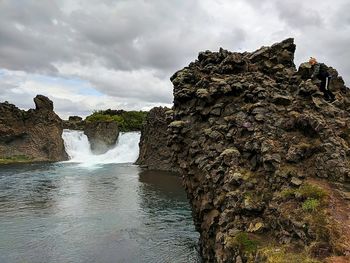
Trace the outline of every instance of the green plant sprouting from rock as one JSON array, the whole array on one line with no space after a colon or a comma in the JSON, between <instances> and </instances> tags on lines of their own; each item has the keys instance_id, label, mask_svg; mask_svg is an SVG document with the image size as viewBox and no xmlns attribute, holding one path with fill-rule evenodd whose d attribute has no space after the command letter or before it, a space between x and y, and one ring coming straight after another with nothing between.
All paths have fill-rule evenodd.
<instances>
[{"instance_id":1,"label":"green plant sprouting from rock","mask_svg":"<svg viewBox=\"0 0 350 263\"><path fill-rule=\"evenodd\" d=\"M316 209L320 206L320 202L316 199L312 198L309 198L305 200L302 205L302 209L305 211L312 212L316 211Z\"/></svg>"}]
</instances>

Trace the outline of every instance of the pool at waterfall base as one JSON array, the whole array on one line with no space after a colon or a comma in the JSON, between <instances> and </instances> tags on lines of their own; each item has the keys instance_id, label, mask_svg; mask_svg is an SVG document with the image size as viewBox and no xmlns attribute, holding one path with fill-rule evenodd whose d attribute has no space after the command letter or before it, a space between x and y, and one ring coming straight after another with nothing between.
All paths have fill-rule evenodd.
<instances>
[{"instance_id":1,"label":"pool at waterfall base","mask_svg":"<svg viewBox=\"0 0 350 263\"><path fill-rule=\"evenodd\" d=\"M166 172L144 170L130 162L121 163L97 162L92 165L72 161L52 164L38 164L10 165L0 167L0 263L21 262L35 263L42 262L194 262L200 262L197 250L198 234L195 230L192 220L190 207L180 179L177 175ZM134 145L124 146L124 151L135 150L133 136L138 140L139 133L128 134L129 142ZM124 155L131 156L130 152ZM120 154L118 158L124 158Z\"/></svg>"}]
</instances>

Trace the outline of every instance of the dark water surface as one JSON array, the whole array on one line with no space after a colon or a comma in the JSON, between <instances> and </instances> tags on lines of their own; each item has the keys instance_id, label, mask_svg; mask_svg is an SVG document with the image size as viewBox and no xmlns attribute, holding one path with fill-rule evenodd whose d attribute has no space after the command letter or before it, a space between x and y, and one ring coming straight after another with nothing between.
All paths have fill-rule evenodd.
<instances>
[{"instance_id":1,"label":"dark water surface","mask_svg":"<svg viewBox=\"0 0 350 263\"><path fill-rule=\"evenodd\" d=\"M197 245L198 235L195 231L192 221L190 208L179 178L167 173L142 171L138 166L113 164L94 169L79 168L76 164L42 164L0 167L0 263L15 262L36 263L49 262L198 262Z\"/></svg>"}]
</instances>

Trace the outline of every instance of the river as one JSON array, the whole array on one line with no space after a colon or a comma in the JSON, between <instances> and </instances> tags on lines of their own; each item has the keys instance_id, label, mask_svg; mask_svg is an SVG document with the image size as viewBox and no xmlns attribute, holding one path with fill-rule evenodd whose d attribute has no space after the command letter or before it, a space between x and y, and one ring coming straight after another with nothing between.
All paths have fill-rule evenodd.
<instances>
[{"instance_id":1,"label":"river","mask_svg":"<svg viewBox=\"0 0 350 263\"><path fill-rule=\"evenodd\" d=\"M88 153L85 137L80 133L67 131L64 135L73 140L65 139L67 150L72 159L67 162L51 164L32 164L4 166L0 167L0 263L23 262L27 263L54 262L199 262L197 250L198 235L194 228L189 205L179 177L171 173L155 171L145 171L132 163L137 156L137 146L139 134L135 133L122 134L116 147L105 154L95 157Z\"/></svg>"}]
</instances>

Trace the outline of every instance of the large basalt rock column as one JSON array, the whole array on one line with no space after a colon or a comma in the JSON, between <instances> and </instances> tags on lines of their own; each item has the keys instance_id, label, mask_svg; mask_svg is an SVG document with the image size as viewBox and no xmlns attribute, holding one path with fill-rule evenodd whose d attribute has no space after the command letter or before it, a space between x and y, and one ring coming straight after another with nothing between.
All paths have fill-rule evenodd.
<instances>
[{"instance_id":1,"label":"large basalt rock column","mask_svg":"<svg viewBox=\"0 0 350 263\"><path fill-rule=\"evenodd\" d=\"M149 111L145 122L143 125L141 132L141 136L139 145L140 149L140 153L136 164L142 165L147 168L151 170L155 170L178 171L178 167L174 163L172 159L172 153L171 149L167 146L168 142L168 131L167 133L168 125L172 119L172 115L173 111L171 109L164 107L155 107Z\"/></svg>"},{"instance_id":2,"label":"large basalt rock column","mask_svg":"<svg viewBox=\"0 0 350 263\"><path fill-rule=\"evenodd\" d=\"M119 135L119 130L117 122L99 121L94 122L86 122L84 129L84 134L88 137L92 151L97 154L102 154L106 152L110 149L115 146L117 140Z\"/></svg>"},{"instance_id":3,"label":"large basalt rock column","mask_svg":"<svg viewBox=\"0 0 350 263\"><path fill-rule=\"evenodd\" d=\"M305 256L325 258L333 254L346 255L349 251L347 233L350 233L350 222L346 211L350 211L345 198L348 193L344 187L350 180L350 136L350 93L334 69L330 88L338 100L331 104L323 100L323 95L306 74L308 69L300 69L298 74L293 61L295 49L293 39L287 39L270 47L264 47L254 52L235 53L220 49L219 53L207 51L200 53L197 60L170 77L174 87L174 120L170 125L170 144L181 173L186 190L192 206L195 225L200 234L201 251L204 262L265 262L273 251L287 251L285 257L291 251L307 251ZM347 218L342 225L336 220L340 217ZM300 262L304 262L304 253L299 252ZM278 250L270 249L278 243Z\"/></svg>"},{"instance_id":4,"label":"large basalt rock column","mask_svg":"<svg viewBox=\"0 0 350 263\"><path fill-rule=\"evenodd\" d=\"M68 157L65 151L64 144L62 137L62 120L58 117L53 110L53 104L51 100L41 94L34 98L36 108L25 111L18 109L15 105L7 103L0 103L0 159L12 158L14 161L17 158L29 161L58 161L67 160Z\"/></svg>"}]
</instances>

